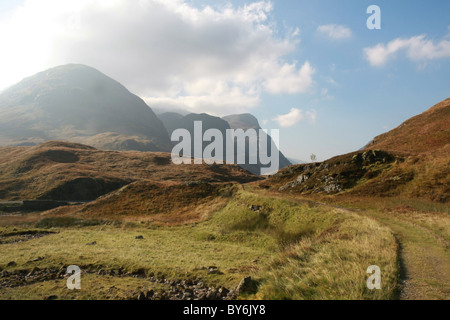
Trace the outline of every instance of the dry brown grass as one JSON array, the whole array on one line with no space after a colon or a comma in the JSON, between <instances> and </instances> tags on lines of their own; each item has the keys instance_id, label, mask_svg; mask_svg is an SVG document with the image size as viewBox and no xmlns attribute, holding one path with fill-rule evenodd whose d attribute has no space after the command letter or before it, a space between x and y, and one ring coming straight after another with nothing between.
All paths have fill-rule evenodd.
<instances>
[{"instance_id":1,"label":"dry brown grass","mask_svg":"<svg viewBox=\"0 0 450 320\"><path fill-rule=\"evenodd\" d=\"M429 109L423 113L408 120L398 127L390 131L375 138L366 148L371 149L384 150L394 152L405 152L409 154L417 154L437 150L448 144L450 140L450 97Z\"/></svg>"},{"instance_id":2,"label":"dry brown grass","mask_svg":"<svg viewBox=\"0 0 450 320\"><path fill-rule=\"evenodd\" d=\"M173 165L170 154L164 153L103 151L79 144L63 142L48 142L35 147L12 147L0 148L0 199L7 200L40 199L69 200L93 200L97 198L132 182L146 180L188 182L194 181L217 182L246 182L260 179L235 165L214 166L202 165Z\"/></svg>"},{"instance_id":3,"label":"dry brown grass","mask_svg":"<svg viewBox=\"0 0 450 320\"><path fill-rule=\"evenodd\" d=\"M138 181L89 203L82 205L61 207L44 213L45 217L66 216L75 216L85 219L101 219L127 221L144 221L162 225L175 225L188 224L206 220L212 212L219 210L228 202L233 188L232 184L187 183L144 181Z\"/></svg>"}]
</instances>

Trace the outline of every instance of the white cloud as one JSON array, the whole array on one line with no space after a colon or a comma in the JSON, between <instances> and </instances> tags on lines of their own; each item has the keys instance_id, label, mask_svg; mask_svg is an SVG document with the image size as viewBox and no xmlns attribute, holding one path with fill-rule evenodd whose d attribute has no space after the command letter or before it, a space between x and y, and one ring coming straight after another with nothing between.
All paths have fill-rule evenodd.
<instances>
[{"instance_id":1,"label":"white cloud","mask_svg":"<svg viewBox=\"0 0 450 320\"><path fill-rule=\"evenodd\" d=\"M299 43L298 28L283 37L278 36L276 26L270 17L273 7L270 1L261 1L238 7L231 5L216 7L207 6L200 9L183 0L143 0L137 1L119 0L28 0L6 20L0 21L0 36L2 43L0 54L0 88L47 68L66 63L83 63L96 68L121 82L133 92L141 96L152 106L183 106L192 111L210 112L219 115L229 113L229 108L243 112L257 106L264 91L274 94L291 94L308 92L313 84L314 68L307 62L299 64L286 60L286 56L295 50Z\"/></svg>"},{"instance_id":2,"label":"white cloud","mask_svg":"<svg viewBox=\"0 0 450 320\"><path fill-rule=\"evenodd\" d=\"M289 93L293 94L296 93L304 93L310 91L313 84L313 74L316 72L309 62L305 62L302 67L298 70L296 64L284 64L281 68L277 68L272 70L267 70L269 78L265 81L264 86L267 91L272 94Z\"/></svg>"},{"instance_id":3,"label":"white cloud","mask_svg":"<svg viewBox=\"0 0 450 320\"><path fill-rule=\"evenodd\" d=\"M303 120L308 119L313 122L315 122L317 115L315 111L307 111L306 113L301 110L296 108L292 108L288 114L280 115L273 119L275 121L282 127L284 128L291 127Z\"/></svg>"},{"instance_id":4,"label":"white cloud","mask_svg":"<svg viewBox=\"0 0 450 320\"><path fill-rule=\"evenodd\" d=\"M317 31L322 34L333 40L341 40L348 39L352 37L352 31L347 27L341 25L333 24L329 24L327 25L322 25L317 28Z\"/></svg>"},{"instance_id":5,"label":"white cloud","mask_svg":"<svg viewBox=\"0 0 450 320\"><path fill-rule=\"evenodd\" d=\"M398 38L391 41L386 45L381 43L373 47L369 47L364 49L365 56L366 58L372 66L379 67L385 65L390 60L394 59L400 51L404 51L409 59L416 62L424 62L431 60L442 58L450 58L450 41L446 40L442 40L436 43L431 40L427 39L425 35L420 35L405 39Z\"/></svg>"}]
</instances>

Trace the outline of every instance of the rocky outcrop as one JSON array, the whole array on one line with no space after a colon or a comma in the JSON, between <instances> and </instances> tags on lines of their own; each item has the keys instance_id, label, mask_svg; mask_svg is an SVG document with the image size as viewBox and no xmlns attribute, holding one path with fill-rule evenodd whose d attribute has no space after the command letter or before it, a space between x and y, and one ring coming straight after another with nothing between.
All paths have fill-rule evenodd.
<instances>
[{"instance_id":1,"label":"rocky outcrop","mask_svg":"<svg viewBox=\"0 0 450 320\"><path fill-rule=\"evenodd\" d=\"M371 179L377 177L384 169L388 169L392 163L399 158L387 152L374 150L368 151L360 152L334 158L322 163L317 163L298 165L289 167L275 175L270 179L268 183L272 183L278 181L288 181L281 184L278 188L279 191L284 192L316 193L335 194L353 188L363 179Z\"/></svg>"}]
</instances>

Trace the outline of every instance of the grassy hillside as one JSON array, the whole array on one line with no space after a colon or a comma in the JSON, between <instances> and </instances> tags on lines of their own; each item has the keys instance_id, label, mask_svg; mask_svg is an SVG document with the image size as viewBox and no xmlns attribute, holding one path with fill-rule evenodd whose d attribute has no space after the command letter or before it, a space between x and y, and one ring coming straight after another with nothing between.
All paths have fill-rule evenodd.
<instances>
[{"instance_id":1,"label":"grassy hillside","mask_svg":"<svg viewBox=\"0 0 450 320\"><path fill-rule=\"evenodd\" d=\"M175 226L157 225L150 221L121 222L102 220L72 219L47 214L37 223L26 222L21 225L5 226L0 229L4 243L0 245L0 287L0 299L39 299L53 295L60 299L137 299L140 293L157 292L151 299L174 299L193 297L206 299L206 292L215 299L225 298L304 299L388 299L396 297L398 280L397 244L390 231L373 220L345 210L309 203L304 203L268 196L235 186L232 193L221 195L226 202L210 212L199 221ZM72 264L78 264L83 270L82 291L65 290L64 268ZM366 268L374 263L383 269L383 289L371 291L366 288ZM252 279L250 286L244 290L235 291L241 280L249 275ZM28 238L24 234L34 231L40 237Z\"/></svg>"},{"instance_id":2,"label":"grassy hillside","mask_svg":"<svg viewBox=\"0 0 450 320\"><path fill-rule=\"evenodd\" d=\"M422 114L407 121L397 128L376 138L367 146L365 150L335 157L321 163L295 165L282 170L268 180L261 183L262 187L286 193L317 195L362 196L401 197L419 198L441 202L448 202L450 194L450 99L446 99Z\"/></svg>"},{"instance_id":3,"label":"grassy hillside","mask_svg":"<svg viewBox=\"0 0 450 320\"><path fill-rule=\"evenodd\" d=\"M130 152L103 151L79 144L64 142L48 142L38 146L30 147L6 147L0 148L0 200L42 199L63 200L93 200L112 191L133 182L145 180L162 181L174 181L183 183L199 181L208 182L226 182L231 181L246 182L260 179L235 165L218 166L198 165L173 165L170 154L164 153Z\"/></svg>"},{"instance_id":4,"label":"grassy hillside","mask_svg":"<svg viewBox=\"0 0 450 320\"><path fill-rule=\"evenodd\" d=\"M432 107L423 113L406 121L398 127L388 132L377 137L365 147L368 149L375 149L396 152L401 152L415 155L426 152L435 151L436 152L450 143L450 97Z\"/></svg>"}]
</instances>

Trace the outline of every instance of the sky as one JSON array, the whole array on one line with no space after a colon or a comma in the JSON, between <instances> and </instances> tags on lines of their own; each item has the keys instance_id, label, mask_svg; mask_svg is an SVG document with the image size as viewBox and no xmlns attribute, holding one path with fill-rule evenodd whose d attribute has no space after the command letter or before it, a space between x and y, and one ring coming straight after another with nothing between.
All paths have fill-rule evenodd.
<instances>
[{"instance_id":1,"label":"sky","mask_svg":"<svg viewBox=\"0 0 450 320\"><path fill-rule=\"evenodd\" d=\"M79 63L91 66L120 82L132 92L144 99L151 108L160 111L184 110L199 113L205 112L217 116L249 112L256 116L264 129L280 129L280 148L287 157L308 161L313 153L319 161L360 149L374 137L396 127L409 118L420 113L450 96L450 1L396 0L315 0L230 1L194 0L1 0L0 5L0 91L26 77L55 66L71 63ZM380 7L381 29L369 29L366 22L372 15L366 11L371 4Z\"/></svg>"}]
</instances>

